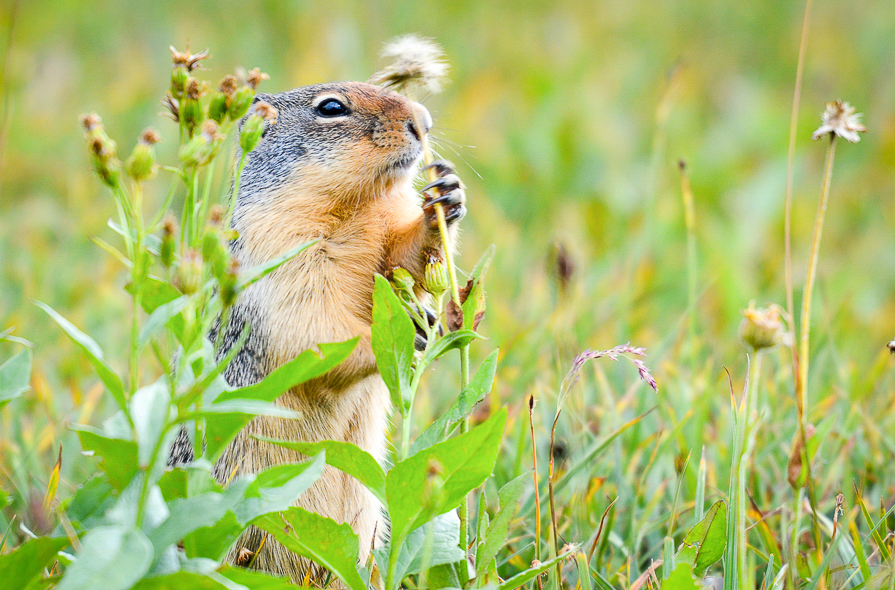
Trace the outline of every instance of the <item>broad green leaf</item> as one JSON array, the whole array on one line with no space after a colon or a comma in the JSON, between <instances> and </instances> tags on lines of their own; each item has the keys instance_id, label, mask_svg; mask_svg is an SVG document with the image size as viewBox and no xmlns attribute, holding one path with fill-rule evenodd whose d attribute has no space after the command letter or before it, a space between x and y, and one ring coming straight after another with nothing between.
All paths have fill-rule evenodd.
<instances>
[{"instance_id":1,"label":"broad green leaf","mask_svg":"<svg viewBox=\"0 0 895 590\"><path fill-rule=\"evenodd\" d=\"M241 290L246 288L259 280L293 258L298 254L315 244L320 240L316 239L297 245L282 255L269 261L256 266L243 273L241 273L236 287Z\"/></svg>"},{"instance_id":2,"label":"broad green leaf","mask_svg":"<svg viewBox=\"0 0 895 590\"><path fill-rule=\"evenodd\" d=\"M70 543L66 537L43 537L30 540L13 551L4 555L0 555L0 577L4 590L23 590L34 580L41 576L45 567L51 564L57 553Z\"/></svg>"},{"instance_id":3,"label":"broad green leaf","mask_svg":"<svg viewBox=\"0 0 895 590\"><path fill-rule=\"evenodd\" d=\"M412 365L415 351L414 344L416 332L412 321L398 298L393 291L390 284L384 277L377 275L375 281L373 300L372 348L375 356L378 369L391 394L392 403L401 411L403 417L410 408L411 395Z\"/></svg>"},{"instance_id":4,"label":"broad green leaf","mask_svg":"<svg viewBox=\"0 0 895 590\"><path fill-rule=\"evenodd\" d=\"M20 396L30 389L30 382L32 358L31 349L26 347L14 355L0 366L0 408L4 407L8 402Z\"/></svg>"},{"instance_id":5,"label":"broad green leaf","mask_svg":"<svg viewBox=\"0 0 895 590\"><path fill-rule=\"evenodd\" d=\"M134 586L132 590L233 590L234 587L215 579L209 575L190 571L179 571L174 573L142 579Z\"/></svg>"},{"instance_id":6,"label":"broad green leaf","mask_svg":"<svg viewBox=\"0 0 895 590\"><path fill-rule=\"evenodd\" d=\"M726 504L719 500L709 509L704 518L689 531L676 555L676 563L684 563L691 567L695 576L699 578L703 577L707 568L719 560L723 556L726 544L727 510Z\"/></svg>"},{"instance_id":7,"label":"broad green leaf","mask_svg":"<svg viewBox=\"0 0 895 590\"><path fill-rule=\"evenodd\" d=\"M510 522L518 507L519 499L526 484L531 477L531 473L524 473L504 485L499 492L499 499L500 507L494 518L488 526L483 536L480 531L481 542L477 545L476 562L477 566L484 570L505 544ZM484 506L479 509L484 511Z\"/></svg>"},{"instance_id":8,"label":"broad green leaf","mask_svg":"<svg viewBox=\"0 0 895 590\"><path fill-rule=\"evenodd\" d=\"M67 570L56 590L95 590L99 587L103 590L125 590L132 587L149 569L153 556L152 544L142 531L137 529L117 525L93 528L83 537L81 548L77 555L77 559Z\"/></svg>"},{"instance_id":9,"label":"broad green leaf","mask_svg":"<svg viewBox=\"0 0 895 590\"><path fill-rule=\"evenodd\" d=\"M91 528L97 522L104 517L105 513L115 502L114 488L105 474L97 474L89 479L77 489L75 493L66 504L65 513L72 523L78 525L83 529Z\"/></svg>"},{"instance_id":10,"label":"broad green leaf","mask_svg":"<svg viewBox=\"0 0 895 590\"><path fill-rule=\"evenodd\" d=\"M191 297L187 295L183 295L171 301L158 306L149 316L141 328L138 337L137 345L141 349L148 344L153 336L173 319L179 315L191 301ZM182 332L174 331L179 340L182 340Z\"/></svg>"},{"instance_id":11,"label":"broad green leaf","mask_svg":"<svg viewBox=\"0 0 895 590\"><path fill-rule=\"evenodd\" d=\"M339 343L323 343L318 345L319 353L313 350L306 350L291 361L278 368L259 383L245 387L221 393L214 402L215 404L234 399L253 399L270 402L297 385L325 374L346 359L356 347L359 337Z\"/></svg>"},{"instance_id":12,"label":"broad green leaf","mask_svg":"<svg viewBox=\"0 0 895 590\"><path fill-rule=\"evenodd\" d=\"M135 475L139 468L138 455L139 457L138 446L136 441L110 437L105 433L89 426L83 425L71 425L72 429L76 430L84 451L92 451L101 457L99 466L107 475L112 486L117 490L123 490Z\"/></svg>"},{"instance_id":13,"label":"broad green leaf","mask_svg":"<svg viewBox=\"0 0 895 590\"><path fill-rule=\"evenodd\" d=\"M263 515L287 509L321 474L325 466L325 457L322 453L313 460L298 464L277 465L258 474L237 478L222 494L228 498L221 499L221 506L208 505L204 508L217 515L217 521L210 517L213 523L196 528L190 521L190 533L184 536L184 546L189 557L204 557L219 560L223 558L227 550L251 521ZM172 518L176 509L172 505ZM188 515L187 519L192 520L194 516ZM188 511L177 507L178 511Z\"/></svg>"},{"instance_id":14,"label":"broad green leaf","mask_svg":"<svg viewBox=\"0 0 895 590\"><path fill-rule=\"evenodd\" d=\"M502 408L488 420L471 431L433 446L396 464L386 477L386 494L392 529L392 554L390 558L389 571L393 570L398 550L406 536L413 530L437 516L458 505L468 492L480 485L490 476L498 452L507 415L507 408ZM438 466L440 482L435 482L431 474L434 465Z\"/></svg>"},{"instance_id":15,"label":"broad green leaf","mask_svg":"<svg viewBox=\"0 0 895 590\"><path fill-rule=\"evenodd\" d=\"M205 453L206 457L213 461L217 459L226 446L242 428L256 416L267 416L286 419L300 419L301 414L273 403L254 399L229 399L224 401L208 405L199 410L182 415L178 420L187 421L205 417L206 423L205 442L206 446Z\"/></svg>"},{"instance_id":16,"label":"broad green leaf","mask_svg":"<svg viewBox=\"0 0 895 590\"><path fill-rule=\"evenodd\" d=\"M151 314L161 306L181 297L181 293L168 282L150 275L142 283L140 303L146 313ZM179 340L183 340L184 321L181 315L173 315L168 322L168 326ZM125 287L126 291L132 295L136 293L133 283L128 283Z\"/></svg>"},{"instance_id":17,"label":"broad green leaf","mask_svg":"<svg viewBox=\"0 0 895 590\"><path fill-rule=\"evenodd\" d=\"M252 590L296 590L296 585L292 584L288 578L282 577L277 577L266 573L225 565L218 570L222 576L236 583L243 585Z\"/></svg>"},{"instance_id":18,"label":"broad green leaf","mask_svg":"<svg viewBox=\"0 0 895 590\"><path fill-rule=\"evenodd\" d=\"M498 586L498 590L513 590L532 580L553 567L558 563L569 557L570 553L563 553L556 557L549 559L541 563L538 567L530 568L504 581Z\"/></svg>"},{"instance_id":19,"label":"broad green leaf","mask_svg":"<svg viewBox=\"0 0 895 590\"><path fill-rule=\"evenodd\" d=\"M260 436L254 438L294 450L309 456L313 456L325 450L326 454L326 463L356 478L363 484L385 505L386 500L385 491L385 472L376 460L370 454L351 443L346 442L327 440L313 443L309 442L279 440Z\"/></svg>"},{"instance_id":20,"label":"broad green leaf","mask_svg":"<svg viewBox=\"0 0 895 590\"><path fill-rule=\"evenodd\" d=\"M138 447L138 453L140 465L148 465L158 445L168 421L171 410L171 398L167 378L163 376L151 384L141 388L134 393L129 403L130 411L133 421Z\"/></svg>"},{"instance_id":21,"label":"broad green leaf","mask_svg":"<svg viewBox=\"0 0 895 590\"><path fill-rule=\"evenodd\" d=\"M42 309L56 321L76 344L84 351L99 376L121 409L126 410L126 399L124 387L120 378L112 369L105 360L103 351L91 337L81 331L49 306L39 301L34 303Z\"/></svg>"},{"instance_id":22,"label":"broad green leaf","mask_svg":"<svg viewBox=\"0 0 895 590\"><path fill-rule=\"evenodd\" d=\"M484 360L468 384L454 401L448 410L434 422L419 436L412 443L410 449L410 456L445 439L453 427L472 412L473 408L490 393L496 372L499 350L495 350Z\"/></svg>"},{"instance_id":23,"label":"broad green leaf","mask_svg":"<svg viewBox=\"0 0 895 590\"><path fill-rule=\"evenodd\" d=\"M471 330L465 329L449 333L435 341L431 347L427 350L422 361L422 366L427 366L435 360L451 350L461 348L467 345L471 340L482 337Z\"/></svg>"},{"instance_id":24,"label":"broad green leaf","mask_svg":"<svg viewBox=\"0 0 895 590\"><path fill-rule=\"evenodd\" d=\"M338 577L352 590L366 590L366 585L357 569L357 564L359 549L359 539L348 524L339 524L332 520L298 507L293 507L279 514L269 514L255 520L253 524L268 532L288 549L325 567Z\"/></svg>"},{"instance_id":25,"label":"broad green leaf","mask_svg":"<svg viewBox=\"0 0 895 590\"><path fill-rule=\"evenodd\" d=\"M465 553L459 546L459 518L454 510L440 516L411 532L404 541L397 558L394 579L395 586L408 575L422 572L426 568L457 562L465 559ZM374 550L377 563L387 564L391 547L387 545Z\"/></svg>"},{"instance_id":26,"label":"broad green leaf","mask_svg":"<svg viewBox=\"0 0 895 590\"><path fill-rule=\"evenodd\" d=\"M672 572L669 577L662 582L659 590L699 590L700 588L693 576L689 565L685 563L679 563Z\"/></svg>"},{"instance_id":27,"label":"broad green leaf","mask_svg":"<svg viewBox=\"0 0 895 590\"><path fill-rule=\"evenodd\" d=\"M458 590L464 585L460 582L457 570L458 563L448 563L431 567L426 573L426 581L430 589L435 590Z\"/></svg>"}]
</instances>

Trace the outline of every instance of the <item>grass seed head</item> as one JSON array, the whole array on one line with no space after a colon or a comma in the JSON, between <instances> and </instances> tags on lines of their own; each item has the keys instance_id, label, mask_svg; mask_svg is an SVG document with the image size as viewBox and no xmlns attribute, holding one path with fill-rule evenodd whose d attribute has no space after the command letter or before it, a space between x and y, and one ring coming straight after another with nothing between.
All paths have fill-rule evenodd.
<instances>
[{"instance_id":1,"label":"grass seed head","mask_svg":"<svg viewBox=\"0 0 895 590\"><path fill-rule=\"evenodd\" d=\"M847 102L839 100L826 103L826 108L822 116L822 124L812 135L812 139L816 140L828 134L841 137L852 143L857 143L860 139L859 132L866 132L866 128L860 123L862 113L856 113L854 108Z\"/></svg>"},{"instance_id":2,"label":"grass seed head","mask_svg":"<svg viewBox=\"0 0 895 590\"><path fill-rule=\"evenodd\" d=\"M370 77L369 83L383 86L399 92L411 93L417 95L428 92L439 93L447 80L448 65L444 58L444 53L441 47L432 40L418 35L408 35L396 39L386 45L381 54L382 59L393 59L392 63Z\"/></svg>"}]
</instances>

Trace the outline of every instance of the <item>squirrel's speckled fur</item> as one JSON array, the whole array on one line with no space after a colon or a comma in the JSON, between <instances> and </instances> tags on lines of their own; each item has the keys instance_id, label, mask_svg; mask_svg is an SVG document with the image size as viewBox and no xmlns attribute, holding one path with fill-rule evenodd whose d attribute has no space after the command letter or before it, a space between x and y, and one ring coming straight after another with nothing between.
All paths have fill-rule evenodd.
<instances>
[{"instance_id":1,"label":"squirrel's speckled fur","mask_svg":"<svg viewBox=\"0 0 895 590\"><path fill-rule=\"evenodd\" d=\"M242 293L224 335L225 350L237 339L245 322L252 326L248 341L225 372L226 380L235 387L250 385L318 343L345 341L360 335L360 341L350 358L329 373L282 395L277 403L302 413L300 421L257 417L229 445L215 466L214 475L223 483L234 473L254 473L276 464L306 460L304 456L284 448L259 441L251 435L306 441L332 440L353 442L382 462L386 454L386 428L391 405L389 394L376 368L370 342L373 278L400 265L421 283L428 256L441 256L439 236L411 183L421 155L421 133L426 133L432 122L424 107L388 90L362 83L333 83L305 87L274 95L258 95L278 110L277 123L268 126L257 148L248 154L235 204L232 226L238 233L231 250L244 269L269 260L314 237L320 241ZM297 505L350 525L360 538L360 562L365 562L375 539L386 531L380 504L362 484L335 468L327 467L319 480L296 501ZM253 567L301 581L308 564L268 538ZM256 551L264 533L251 527L231 550L230 561L236 561L240 548ZM324 118L315 109L326 98L335 98L347 107L348 115ZM191 444L182 437L172 450L172 465L192 460ZM417 129L414 121L421 121L426 129Z\"/></svg>"}]
</instances>

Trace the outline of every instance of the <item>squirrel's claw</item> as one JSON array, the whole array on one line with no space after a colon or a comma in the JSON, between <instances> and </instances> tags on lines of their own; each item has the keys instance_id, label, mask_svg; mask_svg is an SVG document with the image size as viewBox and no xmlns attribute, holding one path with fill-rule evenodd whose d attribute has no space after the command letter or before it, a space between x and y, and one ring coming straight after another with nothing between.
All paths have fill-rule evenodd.
<instances>
[{"instance_id":1,"label":"squirrel's claw","mask_svg":"<svg viewBox=\"0 0 895 590\"><path fill-rule=\"evenodd\" d=\"M465 202L465 188L461 180L454 172L453 165L448 162L440 160L425 167L435 169L440 178L426 185L420 192L424 194L423 208L429 222L430 227L437 227L437 218L434 205L441 204L444 208L446 222L454 222L464 217L466 213ZM436 194L432 195L426 191L432 191Z\"/></svg>"}]
</instances>

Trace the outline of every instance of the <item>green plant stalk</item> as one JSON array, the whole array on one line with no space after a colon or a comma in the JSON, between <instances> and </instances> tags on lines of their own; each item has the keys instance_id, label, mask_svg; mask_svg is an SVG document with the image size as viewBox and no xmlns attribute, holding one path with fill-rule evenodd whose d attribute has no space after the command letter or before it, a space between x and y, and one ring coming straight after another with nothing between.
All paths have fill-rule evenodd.
<instances>
[{"instance_id":1,"label":"green plant stalk","mask_svg":"<svg viewBox=\"0 0 895 590\"><path fill-rule=\"evenodd\" d=\"M532 445L533 471L534 485L535 513L535 536L534 543L536 560L541 561L541 552L540 548L541 536L541 519L537 460L537 451L535 433L533 423L533 408L534 404L533 393L529 400L529 422Z\"/></svg>"},{"instance_id":2,"label":"green plant stalk","mask_svg":"<svg viewBox=\"0 0 895 590\"><path fill-rule=\"evenodd\" d=\"M130 353L130 393L132 397L139 385L139 360L138 341L140 325L140 315L143 281L142 273L143 235L144 231L142 213L142 202L143 198L142 183L134 182L134 209L136 240L134 251L132 270L132 279L134 288Z\"/></svg>"},{"instance_id":3,"label":"green plant stalk","mask_svg":"<svg viewBox=\"0 0 895 590\"><path fill-rule=\"evenodd\" d=\"M245 166L246 154L242 152L234 180L233 190L230 198L226 217L223 226L225 228L229 228L231 223L236 201L239 191L241 175Z\"/></svg>"},{"instance_id":4,"label":"green plant stalk","mask_svg":"<svg viewBox=\"0 0 895 590\"><path fill-rule=\"evenodd\" d=\"M452 251L449 239L444 209L440 203L436 203L435 208L445 261L448 270L451 293L451 299L458 309L462 309ZM468 512L469 498L465 497L458 508L458 512L460 523L459 540L461 548L466 554L468 535ZM460 348L461 366L461 390L469 384L469 345L467 344ZM428 136L423 134L421 140L423 154L426 165L430 166L433 160L428 143ZM460 431L463 435L469 431L469 418L464 418L460 426ZM461 583L465 583L468 579L466 568L460 568ZM428 175L431 183L438 179L434 169L429 168ZM426 127L417 123L418 130Z\"/></svg>"},{"instance_id":5,"label":"green plant stalk","mask_svg":"<svg viewBox=\"0 0 895 590\"><path fill-rule=\"evenodd\" d=\"M810 19L810 13L812 0L806 0L805 11L801 36L790 123L785 196L785 218L784 222L785 244L785 285L787 304L787 311L789 316L788 329L791 342L796 343L795 325L795 314L792 274L791 231L792 190L793 178L793 166L800 98ZM799 399L804 386L800 378L798 347L791 347L792 358L792 368L796 398Z\"/></svg>"},{"instance_id":6,"label":"green plant stalk","mask_svg":"<svg viewBox=\"0 0 895 590\"><path fill-rule=\"evenodd\" d=\"M810 320L813 287L815 282L820 243L828 200L835 154L836 134L830 134L830 143L827 150L821 193L813 234L802 302L799 351L799 376L800 390L797 398L800 435L802 442L802 459L807 470L807 478L806 485L812 505L812 521L816 547L820 548L820 531L816 513L816 504L813 492L812 470L809 460L806 432L807 424L807 388L809 364Z\"/></svg>"},{"instance_id":7,"label":"green plant stalk","mask_svg":"<svg viewBox=\"0 0 895 590\"><path fill-rule=\"evenodd\" d=\"M682 197L687 238L688 291L689 319L689 333L691 352L691 359L694 370L696 360L695 343L697 332L696 310L697 288L697 262L695 209L692 189L686 171L685 163L681 161L680 165Z\"/></svg>"},{"instance_id":8,"label":"green plant stalk","mask_svg":"<svg viewBox=\"0 0 895 590\"><path fill-rule=\"evenodd\" d=\"M740 525L737 518L737 506L740 487L739 478L743 447L743 443L745 426L743 418L745 411L745 404L741 403L738 410L735 401L732 405L735 423L734 430L734 443L731 448L732 452L728 494L729 504L727 526L727 542L725 550L723 567L724 571L724 590L736 590L740 588L738 572L738 548L737 538Z\"/></svg>"},{"instance_id":9,"label":"green plant stalk","mask_svg":"<svg viewBox=\"0 0 895 590\"><path fill-rule=\"evenodd\" d=\"M553 541L555 551L554 556L559 556L560 552L559 549L558 530L556 513L554 495L554 462L555 434L561 408L561 406L558 406L556 415L552 426L549 453L550 453L548 467L548 489ZM556 580L557 587L561 586L561 563L557 563L556 568ZM558 402L561 404L562 400Z\"/></svg>"},{"instance_id":10,"label":"green plant stalk","mask_svg":"<svg viewBox=\"0 0 895 590\"><path fill-rule=\"evenodd\" d=\"M800 489L794 494L793 505L793 520L791 534L791 540L789 562L790 566L789 570L791 577L791 588L795 589L798 588L798 575L796 563L798 552L798 540L801 517L802 505L802 489Z\"/></svg>"},{"instance_id":11,"label":"green plant stalk","mask_svg":"<svg viewBox=\"0 0 895 590\"><path fill-rule=\"evenodd\" d=\"M705 501L705 491L707 471L707 467L705 457L705 446L703 445L697 473L696 489L694 511L694 521L698 523L703 517L705 513L704 507Z\"/></svg>"}]
</instances>

